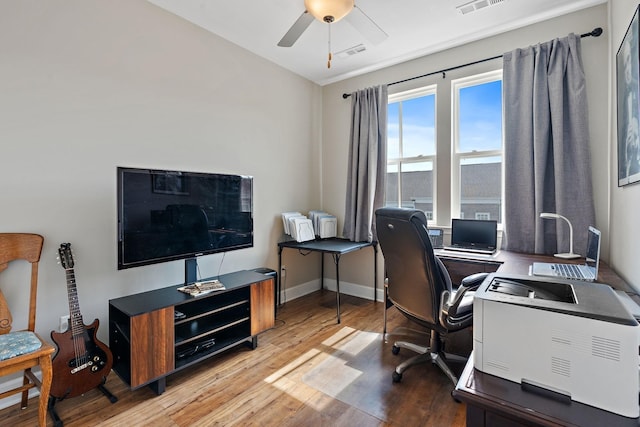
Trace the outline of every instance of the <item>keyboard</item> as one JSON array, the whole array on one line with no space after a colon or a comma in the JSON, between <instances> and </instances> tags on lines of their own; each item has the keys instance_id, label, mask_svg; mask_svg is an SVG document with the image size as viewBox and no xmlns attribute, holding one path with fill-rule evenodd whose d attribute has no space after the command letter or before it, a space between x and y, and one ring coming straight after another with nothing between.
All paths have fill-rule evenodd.
<instances>
[{"instance_id":1,"label":"keyboard","mask_svg":"<svg viewBox=\"0 0 640 427\"><path fill-rule=\"evenodd\" d=\"M584 276L580 270L577 265L569 264L555 264L556 270L558 276L574 279L584 279Z\"/></svg>"},{"instance_id":2,"label":"keyboard","mask_svg":"<svg viewBox=\"0 0 640 427\"><path fill-rule=\"evenodd\" d=\"M495 250L484 249L480 249L476 247L468 246L470 247L464 246L446 246L444 249L452 251L464 252L475 253L480 254L491 255L495 253Z\"/></svg>"}]
</instances>

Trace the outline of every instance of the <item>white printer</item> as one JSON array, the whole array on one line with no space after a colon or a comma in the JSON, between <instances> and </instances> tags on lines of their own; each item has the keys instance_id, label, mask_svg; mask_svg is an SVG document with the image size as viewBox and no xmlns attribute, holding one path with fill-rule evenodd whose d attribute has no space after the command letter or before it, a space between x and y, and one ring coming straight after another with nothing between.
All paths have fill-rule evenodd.
<instances>
[{"instance_id":1,"label":"white printer","mask_svg":"<svg viewBox=\"0 0 640 427\"><path fill-rule=\"evenodd\" d=\"M547 392L631 418L639 417L639 324L624 306L611 287L603 284L495 273L488 276L476 292L474 300L474 367L480 371L522 384L523 388L540 389Z\"/></svg>"}]
</instances>

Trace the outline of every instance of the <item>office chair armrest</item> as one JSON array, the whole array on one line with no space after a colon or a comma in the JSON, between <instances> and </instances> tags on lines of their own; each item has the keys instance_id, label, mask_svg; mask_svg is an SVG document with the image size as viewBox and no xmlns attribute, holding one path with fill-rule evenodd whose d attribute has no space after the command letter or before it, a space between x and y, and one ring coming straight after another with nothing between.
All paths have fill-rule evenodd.
<instances>
[{"instance_id":1,"label":"office chair armrest","mask_svg":"<svg viewBox=\"0 0 640 427\"><path fill-rule=\"evenodd\" d=\"M440 324L448 330L456 330L465 327L472 319L472 311L466 306L464 310L460 310L460 305L466 293L475 291L488 275L488 273L476 273L463 279L461 285L455 293L452 300L449 291L444 291L441 299L440 316Z\"/></svg>"},{"instance_id":2,"label":"office chair armrest","mask_svg":"<svg viewBox=\"0 0 640 427\"><path fill-rule=\"evenodd\" d=\"M476 273L462 279L461 283L461 287L463 287L469 290L476 290L485 279L489 273Z\"/></svg>"}]
</instances>

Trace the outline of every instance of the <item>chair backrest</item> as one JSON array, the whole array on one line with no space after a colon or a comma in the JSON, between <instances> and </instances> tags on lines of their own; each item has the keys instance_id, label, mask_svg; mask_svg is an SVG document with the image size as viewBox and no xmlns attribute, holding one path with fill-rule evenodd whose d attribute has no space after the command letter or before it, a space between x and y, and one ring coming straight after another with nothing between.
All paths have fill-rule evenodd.
<instances>
[{"instance_id":1,"label":"chair backrest","mask_svg":"<svg viewBox=\"0 0 640 427\"><path fill-rule=\"evenodd\" d=\"M448 273L442 264L435 257L428 234L426 217L423 211L413 209L397 208L381 208L376 211L376 228L379 243L384 256L386 275L388 279L388 297L398 309L438 330L442 330L439 320L440 302L443 291L452 289Z\"/></svg>"},{"instance_id":2,"label":"chair backrest","mask_svg":"<svg viewBox=\"0 0 640 427\"><path fill-rule=\"evenodd\" d=\"M35 327L37 288L38 267L44 239L41 235L29 233L0 233L0 272L6 269L10 261L18 260L24 260L31 263L31 271L30 290L29 309L28 330L34 331ZM0 334L8 333L11 329L11 315L3 295L0 293Z\"/></svg>"}]
</instances>

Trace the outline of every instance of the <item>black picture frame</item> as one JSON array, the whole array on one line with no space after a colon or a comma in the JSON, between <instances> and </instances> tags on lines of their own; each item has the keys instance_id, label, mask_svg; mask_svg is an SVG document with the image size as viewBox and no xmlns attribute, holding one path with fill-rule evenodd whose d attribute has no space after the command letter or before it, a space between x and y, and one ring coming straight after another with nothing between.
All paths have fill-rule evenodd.
<instances>
[{"instance_id":1,"label":"black picture frame","mask_svg":"<svg viewBox=\"0 0 640 427\"><path fill-rule=\"evenodd\" d=\"M152 191L155 193L177 195L189 195L187 177L178 173L168 173L158 174L154 173L152 176Z\"/></svg>"},{"instance_id":2,"label":"black picture frame","mask_svg":"<svg viewBox=\"0 0 640 427\"><path fill-rule=\"evenodd\" d=\"M636 9L619 48L616 54L617 111L618 181L619 187L640 181L640 73L639 22L640 4Z\"/></svg>"}]
</instances>

